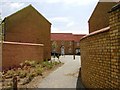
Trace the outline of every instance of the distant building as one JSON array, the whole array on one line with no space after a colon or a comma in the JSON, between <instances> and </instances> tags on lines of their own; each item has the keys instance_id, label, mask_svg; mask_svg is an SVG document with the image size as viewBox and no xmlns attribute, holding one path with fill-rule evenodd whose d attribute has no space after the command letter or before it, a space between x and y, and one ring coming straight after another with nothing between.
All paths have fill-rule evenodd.
<instances>
[{"instance_id":1,"label":"distant building","mask_svg":"<svg viewBox=\"0 0 120 90\"><path fill-rule=\"evenodd\" d=\"M79 48L80 44L79 42L82 37L86 35L84 34L79 34L65 33L52 33L51 36L51 47L52 45L51 52L57 51L55 52L62 54L64 50L64 54L69 55L75 54L74 53L75 51L76 54L80 52L80 46Z\"/></svg>"},{"instance_id":2,"label":"distant building","mask_svg":"<svg viewBox=\"0 0 120 90\"><path fill-rule=\"evenodd\" d=\"M113 6L117 4L117 2L112 2L114 1L110 2L98 2L98 3L95 8L88 22L89 24L89 33L99 30L102 28L108 27L109 25L109 16L108 12Z\"/></svg>"},{"instance_id":3,"label":"distant building","mask_svg":"<svg viewBox=\"0 0 120 90\"><path fill-rule=\"evenodd\" d=\"M4 42L15 42L21 45L18 47L23 47L23 45L24 43L31 43L34 46L29 48L29 50L31 50L33 54L35 54L36 56L34 58L30 58L32 57L32 55L30 56L31 51L30 53L29 51L26 53L22 52L24 56L24 59L22 55L21 58L22 59L26 60L28 58L33 59L40 59L39 57L41 57L41 59L49 59L51 58L50 51L51 53L50 35L51 29L51 23L43 16L31 5L28 6L11 15L5 18L2 23L3 25ZM8 54L13 53L13 56L15 52L17 52L18 51L13 52L9 50L7 50L7 47L3 48L3 63L8 59L10 59L14 61L17 58L12 58L9 56L5 56ZM42 50L38 48L40 46L36 44L42 44L43 49L43 53ZM17 62L20 62L20 60L19 58L16 63L18 64ZM16 54L15 57L20 58L18 57L16 56L19 54ZM31 49L34 47L34 50ZM39 53L38 56L37 55L37 53ZM43 55L43 56L40 55L44 54ZM23 43L23 44L21 44L20 43ZM26 55L28 55L29 53L29 56ZM28 44L27 46L29 46ZM21 52L20 50L19 52Z\"/></svg>"}]
</instances>

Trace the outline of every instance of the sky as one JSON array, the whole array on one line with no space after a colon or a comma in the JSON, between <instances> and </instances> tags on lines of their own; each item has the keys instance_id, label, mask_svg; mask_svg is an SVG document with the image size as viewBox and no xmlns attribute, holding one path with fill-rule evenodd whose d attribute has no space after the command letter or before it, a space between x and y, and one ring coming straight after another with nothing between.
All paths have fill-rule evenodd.
<instances>
[{"instance_id":1,"label":"sky","mask_svg":"<svg viewBox=\"0 0 120 90\"><path fill-rule=\"evenodd\" d=\"M99 0L2 0L0 3L0 10L2 19L3 19L7 16L12 15L10 14L14 13L19 10L29 5L30 4L43 15L46 19L52 23L51 30L52 33L65 33L82 34L88 34L88 21L96 5Z\"/></svg>"}]
</instances>

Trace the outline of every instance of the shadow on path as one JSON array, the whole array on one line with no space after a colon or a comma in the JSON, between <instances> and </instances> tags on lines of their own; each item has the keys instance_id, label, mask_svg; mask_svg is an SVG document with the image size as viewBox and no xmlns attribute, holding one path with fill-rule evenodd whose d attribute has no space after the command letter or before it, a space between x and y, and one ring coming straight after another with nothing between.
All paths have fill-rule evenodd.
<instances>
[{"instance_id":1,"label":"shadow on path","mask_svg":"<svg viewBox=\"0 0 120 90\"><path fill-rule=\"evenodd\" d=\"M85 90L85 88L83 84L82 85L81 74L81 67L79 70L79 73L76 86L76 90L81 90L79 89Z\"/></svg>"}]
</instances>

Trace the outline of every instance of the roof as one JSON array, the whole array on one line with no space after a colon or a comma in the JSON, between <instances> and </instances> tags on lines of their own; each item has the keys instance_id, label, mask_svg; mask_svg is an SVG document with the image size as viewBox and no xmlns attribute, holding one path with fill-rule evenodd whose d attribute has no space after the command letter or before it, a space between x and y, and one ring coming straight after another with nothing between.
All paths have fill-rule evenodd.
<instances>
[{"instance_id":1,"label":"roof","mask_svg":"<svg viewBox=\"0 0 120 90\"><path fill-rule=\"evenodd\" d=\"M74 40L72 33L52 33L51 36L51 40L61 40L70 41Z\"/></svg>"},{"instance_id":2,"label":"roof","mask_svg":"<svg viewBox=\"0 0 120 90\"><path fill-rule=\"evenodd\" d=\"M11 17L12 16L13 16L18 13L26 9L31 8L32 8L41 16L49 23L52 24L40 13L30 4L31 5L27 5L29 6L22 8L24 9L19 10L16 12L4 18L4 19L2 22L6 21L4 20L6 19Z\"/></svg>"},{"instance_id":3,"label":"roof","mask_svg":"<svg viewBox=\"0 0 120 90\"><path fill-rule=\"evenodd\" d=\"M86 35L87 34L73 34L74 38L75 43L76 42L79 42L82 37Z\"/></svg>"},{"instance_id":4,"label":"roof","mask_svg":"<svg viewBox=\"0 0 120 90\"><path fill-rule=\"evenodd\" d=\"M51 40L60 41L58 40L62 41L60 40L68 41L72 41L79 42L82 37L86 35L84 34L79 34L65 33L51 33Z\"/></svg>"}]
</instances>

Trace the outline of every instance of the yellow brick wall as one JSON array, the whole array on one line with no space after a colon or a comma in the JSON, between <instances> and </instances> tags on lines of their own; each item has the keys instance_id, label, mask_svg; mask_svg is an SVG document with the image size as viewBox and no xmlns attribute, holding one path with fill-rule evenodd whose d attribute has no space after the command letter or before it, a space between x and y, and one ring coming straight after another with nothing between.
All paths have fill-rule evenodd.
<instances>
[{"instance_id":1,"label":"yellow brick wall","mask_svg":"<svg viewBox=\"0 0 120 90\"><path fill-rule=\"evenodd\" d=\"M85 37L80 40L81 60L81 75L82 81L86 88L120 88L120 3L118 6L114 7L110 13L109 14L109 27L102 29L96 32L94 32Z\"/></svg>"},{"instance_id":2,"label":"yellow brick wall","mask_svg":"<svg viewBox=\"0 0 120 90\"><path fill-rule=\"evenodd\" d=\"M110 48L109 33L109 29L105 30L107 31L97 33L89 36L85 38L80 41L81 58L82 62L81 60L81 70L82 76L81 74L82 80L83 82L86 87L91 88L103 88L108 87L110 86L108 81L110 80Z\"/></svg>"},{"instance_id":3,"label":"yellow brick wall","mask_svg":"<svg viewBox=\"0 0 120 90\"><path fill-rule=\"evenodd\" d=\"M109 19L110 23L110 25L111 29L109 33L110 33L110 37L111 47L111 72L110 70L111 74L111 86L115 88L119 87L120 89L120 4L115 8L119 8L117 9L113 8L113 9L110 13Z\"/></svg>"}]
</instances>

